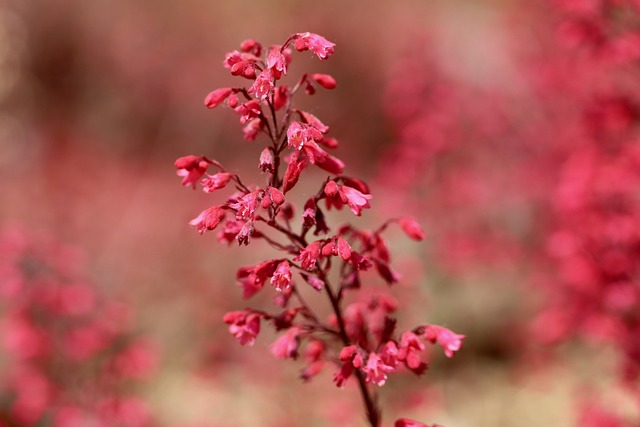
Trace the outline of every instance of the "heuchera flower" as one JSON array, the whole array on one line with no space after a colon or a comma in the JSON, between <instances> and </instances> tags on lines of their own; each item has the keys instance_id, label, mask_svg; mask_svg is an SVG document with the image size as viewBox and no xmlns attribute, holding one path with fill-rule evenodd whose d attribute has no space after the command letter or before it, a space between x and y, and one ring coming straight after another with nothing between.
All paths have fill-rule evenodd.
<instances>
[{"instance_id":1,"label":"heuchera flower","mask_svg":"<svg viewBox=\"0 0 640 427\"><path fill-rule=\"evenodd\" d=\"M269 54L267 58L267 67L272 71L273 75L278 80L282 74L286 75L287 71L287 62L285 57L278 46L274 46L270 48Z\"/></svg>"},{"instance_id":2,"label":"heuchera flower","mask_svg":"<svg viewBox=\"0 0 640 427\"><path fill-rule=\"evenodd\" d=\"M282 292L287 291L291 286L292 276L288 260L282 260L278 265L270 281L277 291Z\"/></svg>"},{"instance_id":3,"label":"heuchera flower","mask_svg":"<svg viewBox=\"0 0 640 427\"><path fill-rule=\"evenodd\" d=\"M236 210L236 220L253 220L255 216L255 211L259 205L259 201L262 197L261 190L256 190L245 195L238 199L234 202L229 205L231 208Z\"/></svg>"},{"instance_id":4,"label":"heuchera flower","mask_svg":"<svg viewBox=\"0 0 640 427\"><path fill-rule=\"evenodd\" d=\"M394 367L385 364L382 360L377 354L373 352L369 354L366 365L362 369L366 374L366 382L372 382L379 386L383 386L387 379L387 373L395 371Z\"/></svg>"},{"instance_id":5,"label":"heuchera flower","mask_svg":"<svg viewBox=\"0 0 640 427\"><path fill-rule=\"evenodd\" d=\"M424 234L415 221L405 218L387 221L373 231L361 230L349 224L342 226L333 234L328 226L320 200L325 200L327 209L347 207L359 217L372 198L368 187L363 181L343 175L344 162L325 151L338 148L338 140L327 135L330 128L313 114L292 107L294 96L302 92L311 95L319 88L332 89L336 87L336 80L328 74L303 74L293 88L280 84L280 78L290 72L291 44L298 51L311 51L322 60L333 54L334 44L314 33L299 33L291 36L281 45L272 45L261 59L262 45L254 40L245 40L238 51L228 52L223 63L233 74L251 80L250 87L221 88L208 95L205 104L211 108L225 102L240 118L244 138L251 141L265 134L267 147L262 147L258 167L263 171L265 183L245 185L238 175L227 173L222 166L203 157L190 156L175 162L186 185L193 185L199 178L206 194L225 188L233 179L236 191L220 205L208 209L191 222L201 233L216 228L224 219L226 210L233 212L235 217L226 220L217 237L220 241L229 243L235 239L240 244L249 244L250 239L259 239L279 251L281 256L238 269L235 276L245 298L249 298L262 290L267 278L276 291L273 300L279 311L274 313L249 309L227 313L224 317L230 332L243 345L253 345L263 320L267 321L279 335L270 347L273 356L280 359L295 359L302 348L306 364L301 375L304 381L314 377L327 362L338 362L339 370L334 376L335 385L341 387L354 376L363 395L369 426L381 426L381 412L367 384L385 385L389 372L394 372L402 364L418 375L428 367L420 358L425 346L418 338L422 335L443 345L448 357L460 348L462 336L428 325L400 335L396 330L397 321L392 314L399 304L387 294L357 292L366 285L360 274L375 265L380 275L389 283L397 282L399 275L392 270L389 249L381 235L390 222L397 221L408 236L417 240L424 238ZM318 188L307 195L303 210L299 213L286 195L298 182L301 174L309 163L331 174ZM308 304L293 279L293 269L320 295L328 297L332 313L327 320ZM210 163L219 168L218 173L204 175ZM256 96L243 103L238 97ZM411 420L401 419L399 423L410 426ZM313 242L310 231L321 238ZM333 350L343 348L337 356ZM285 161L287 170L281 174Z\"/></svg>"},{"instance_id":6,"label":"heuchera flower","mask_svg":"<svg viewBox=\"0 0 640 427\"><path fill-rule=\"evenodd\" d=\"M433 325L425 325L424 338L433 343L438 343L444 350L445 355L450 358L453 357L454 353L462 347L462 340L466 337L463 335L457 334L450 330L441 326Z\"/></svg>"},{"instance_id":7,"label":"heuchera flower","mask_svg":"<svg viewBox=\"0 0 640 427\"><path fill-rule=\"evenodd\" d=\"M268 95L273 88L274 88L273 77L271 70L265 70L260 73L256 79L253 85L249 88L248 93L253 94L258 98L264 100Z\"/></svg>"},{"instance_id":8,"label":"heuchera flower","mask_svg":"<svg viewBox=\"0 0 640 427\"><path fill-rule=\"evenodd\" d=\"M322 140L322 134L319 130L312 126L294 121L292 121L288 128L287 132L288 146L290 147L294 147L299 150L306 144L314 140Z\"/></svg>"},{"instance_id":9,"label":"heuchera flower","mask_svg":"<svg viewBox=\"0 0 640 427\"><path fill-rule=\"evenodd\" d=\"M308 33L297 33L294 43L295 49L299 51L311 50L319 59L324 60L334 53L335 44L316 34L307 32Z\"/></svg>"},{"instance_id":10,"label":"heuchera flower","mask_svg":"<svg viewBox=\"0 0 640 427\"><path fill-rule=\"evenodd\" d=\"M207 177L203 178L200 182L203 187L203 191L206 193L211 193L216 190L224 188L235 174L230 173L221 172L216 174L212 175L207 174Z\"/></svg>"},{"instance_id":11,"label":"heuchera flower","mask_svg":"<svg viewBox=\"0 0 640 427\"><path fill-rule=\"evenodd\" d=\"M196 229L201 235L208 231L214 230L218 226L220 222L225 216L225 210L218 206L213 206L203 211L195 218L189 222L190 225L195 227Z\"/></svg>"},{"instance_id":12,"label":"heuchera flower","mask_svg":"<svg viewBox=\"0 0 640 427\"><path fill-rule=\"evenodd\" d=\"M258 314L246 311L235 311L224 314L223 321L229 325L229 332L237 339L238 339L241 345L253 346L256 338L260 330L260 315Z\"/></svg>"},{"instance_id":13,"label":"heuchera flower","mask_svg":"<svg viewBox=\"0 0 640 427\"><path fill-rule=\"evenodd\" d=\"M307 270L311 270L315 268L316 262L320 255L320 241L317 241L310 244L305 248L301 250L299 255L292 260L301 262L301 267Z\"/></svg>"},{"instance_id":14,"label":"heuchera flower","mask_svg":"<svg viewBox=\"0 0 640 427\"><path fill-rule=\"evenodd\" d=\"M273 356L279 359L293 358L293 359L297 358L299 343L300 328L292 327L272 344L271 348L271 352Z\"/></svg>"},{"instance_id":15,"label":"heuchera flower","mask_svg":"<svg viewBox=\"0 0 640 427\"><path fill-rule=\"evenodd\" d=\"M181 157L175 161L175 166L177 169L177 176L183 176L182 185L187 186L191 185L195 189L198 181L204 174L210 164L214 163L205 157L190 155L188 156Z\"/></svg>"},{"instance_id":16,"label":"heuchera flower","mask_svg":"<svg viewBox=\"0 0 640 427\"><path fill-rule=\"evenodd\" d=\"M327 203L328 207L332 205L339 209L346 203L355 215L360 216L363 209L366 208L370 208L368 200L372 199L373 196L369 194L364 194L354 188L344 185L338 185L335 181L329 180L325 186L324 192L327 197Z\"/></svg>"}]
</instances>

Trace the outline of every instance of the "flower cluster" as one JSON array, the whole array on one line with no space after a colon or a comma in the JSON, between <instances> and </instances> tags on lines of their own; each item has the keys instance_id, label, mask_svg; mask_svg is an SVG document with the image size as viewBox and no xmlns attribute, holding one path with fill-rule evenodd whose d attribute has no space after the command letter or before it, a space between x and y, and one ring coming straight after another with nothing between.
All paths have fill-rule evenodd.
<instances>
[{"instance_id":1,"label":"flower cluster","mask_svg":"<svg viewBox=\"0 0 640 427\"><path fill-rule=\"evenodd\" d=\"M281 82L285 74L289 77L293 50L310 51L323 61L333 54L335 45L317 34L299 33L291 36L281 45L273 45L267 49L253 39L242 42L239 50L226 54L223 65L235 76L249 80L249 85L215 89L204 99L207 107L226 106L239 116L245 139L252 141L262 134L267 142L257 165L265 175L264 185L246 185L237 174L227 172L220 163L203 156L188 156L178 159L175 164L183 185L195 187L199 183L206 194L232 186L234 190L224 203L211 206L189 223L201 234L218 229L218 238L221 242L248 245L254 239L262 239L280 252L281 256L238 269L236 276L245 298L250 298L267 286L272 288L279 311L271 313L263 310L247 309L228 313L223 317L232 335L244 345L253 345L264 323L269 324L282 335L270 346L273 356L280 359L295 359L302 356L306 363L301 375L304 380L310 380L328 365L335 365L334 382L341 388L352 376L358 382L370 425L380 427L381 417L370 385L384 386L390 373L403 369L422 374L427 368L424 352L427 344L439 344L449 358L461 348L463 336L437 325L420 325L409 331L396 331L397 304L390 295L359 292L372 280L367 271L374 272L390 286L399 280L399 274L392 269L390 251L382 235L390 225L396 224L412 239L421 240L426 236L414 219L407 217L390 219L375 230L362 230L348 223L332 229L325 219L325 211L347 207L356 217L370 207L372 196L366 183L359 179L343 175L345 163L328 152L338 147L338 140L328 136L329 127L314 115L293 106L293 98L301 90L311 96L319 89L335 89L337 80L326 74L303 74L292 87ZM303 170L312 165L330 174L320 185L316 193L306 200L299 215L288 193L296 186ZM315 313L320 302L308 303L303 296L305 285L324 297L333 314L325 320ZM395 426L425 426L421 423L401 418ZM330 283L335 281L333 271L337 271L337 283Z\"/></svg>"},{"instance_id":2,"label":"flower cluster","mask_svg":"<svg viewBox=\"0 0 640 427\"><path fill-rule=\"evenodd\" d=\"M2 385L0 389L0 426L46 426L67 427L88 426L105 427L109 426L144 427L155 425L145 401L130 391L132 381L145 379L153 374L157 361L154 345L146 339L132 334L130 308L106 298L86 279L77 253L70 248L39 236L37 241L14 229L4 231L0 237L0 269L3 279L0 289L2 308L0 316L0 341L3 351Z\"/></svg>"}]
</instances>

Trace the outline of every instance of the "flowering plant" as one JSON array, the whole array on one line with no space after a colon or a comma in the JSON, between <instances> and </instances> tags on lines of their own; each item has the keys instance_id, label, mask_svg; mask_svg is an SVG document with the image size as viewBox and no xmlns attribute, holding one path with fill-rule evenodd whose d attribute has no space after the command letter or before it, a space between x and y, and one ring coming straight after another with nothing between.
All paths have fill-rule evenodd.
<instances>
[{"instance_id":1,"label":"flowering plant","mask_svg":"<svg viewBox=\"0 0 640 427\"><path fill-rule=\"evenodd\" d=\"M230 332L243 345L253 345L263 323L269 323L281 335L271 346L271 353L279 359L296 359L301 353L306 363L301 375L306 382L314 377L329 363L337 365L333 379L338 387L342 387L354 376L360 390L369 424L373 427L381 426L381 413L372 385L384 386L389 374L403 367L419 375L425 372L427 365L422 356L426 343L439 344L449 358L461 348L463 336L441 326L425 324L403 332L397 332L394 314L398 308L396 301L388 294L375 294L366 299L358 291L363 289L363 272L374 269L389 286L400 278L390 265L390 251L381 234L392 224L397 224L413 240L422 240L425 236L417 222L409 217L392 218L374 230L362 230L348 223L332 230L325 220L324 210L347 208L357 216L370 207L372 196L366 183L359 179L343 175L345 163L327 151L338 147L338 140L328 136L329 127L313 114L293 107L293 98L301 90L312 96L317 89L335 89L337 80L326 74L303 74L293 88L281 83L281 78L288 73L293 51L310 51L323 61L334 53L335 44L316 34L298 33L291 36L281 45L271 46L267 49L252 39L241 43L240 49L226 54L223 65L234 75L251 81L250 87L227 87L214 90L204 100L208 109L224 104L239 115L245 140L253 141L260 135L266 135L267 144L260 156L258 166L266 176L265 185L246 185L237 174L229 172L218 162L203 156L190 155L177 159L175 165L183 185L195 188L199 183L205 193L211 193L233 185L236 191L223 203L206 209L189 223L201 234L220 228L218 238L221 242L248 245L254 239L262 239L282 254L254 265L239 267L236 276L246 299L261 291L268 279L277 294L275 301L280 310L274 313L251 308L227 313L224 317ZM312 164L330 174L319 186L318 191L304 203L299 227L294 222L297 212L287 194L296 186L303 170ZM303 296L298 283L305 283L325 297L332 310L330 319L322 319ZM421 423L403 418L396 421L396 427L425 426ZM337 283L331 274L336 269ZM283 163L287 166L281 175Z\"/></svg>"}]
</instances>

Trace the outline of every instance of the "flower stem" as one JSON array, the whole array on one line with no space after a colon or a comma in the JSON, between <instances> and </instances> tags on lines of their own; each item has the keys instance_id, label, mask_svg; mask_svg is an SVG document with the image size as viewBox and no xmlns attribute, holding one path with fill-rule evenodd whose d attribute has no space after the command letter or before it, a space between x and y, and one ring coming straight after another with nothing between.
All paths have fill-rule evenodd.
<instances>
[{"instance_id":1,"label":"flower stem","mask_svg":"<svg viewBox=\"0 0 640 427\"><path fill-rule=\"evenodd\" d=\"M357 379L360 392L365 408L367 419L371 427L380 427L381 423L381 410L377 404L375 396L372 396L368 388L364 377L362 373L359 369L355 369L355 375ZM345 346L352 345L347 334L339 303L337 298L327 280L326 276L323 272L320 277L325 283L325 287L338 323L340 336Z\"/></svg>"}]
</instances>

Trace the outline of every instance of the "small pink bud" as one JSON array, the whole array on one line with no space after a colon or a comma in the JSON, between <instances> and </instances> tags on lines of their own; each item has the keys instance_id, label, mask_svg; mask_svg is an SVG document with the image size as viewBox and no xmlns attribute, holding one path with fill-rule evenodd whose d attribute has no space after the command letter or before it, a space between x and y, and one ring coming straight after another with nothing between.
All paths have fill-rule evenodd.
<instances>
[{"instance_id":1,"label":"small pink bud","mask_svg":"<svg viewBox=\"0 0 640 427\"><path fill-rule=\"evenodd\" d=\"M204 101L205 106L210 109L215 107L221 103L231 95L233 89L229 88L221 88L213 91L208 94Z\"/></svg>"},{"instance_id":2,"label":"small pink bud","mask_svg":"<svg viewBox=\"0 0 640 427\"><path fill-rule=\"evenodd\" d=\"M324 188L324 192L326 195L331 197L336 195L339 191L339 189L335 181L330 180L325 186Z\"/></svg>"},{"instance_id":3,"label":"small pink bud","mask_svg":"<svg viewBox=\"0 0 640 427\"><path fill-rule=\"evenodd\" d=\"M336 80L330 75L326 74L311 74L310 77L311 78L315 81L321 86L326 89L332 89L336 88L337 84Z\"/></svg>"},{"instance_id":4,"label":"small pink bud","mask_svg":"<svg viewBox=\"0 0 640 427\"><path fill-rule=\"evenodd\" d=\"M398 222L401 228L407 236L414 240L419 241L423 240L426 237L424 232L416 220L410 217L403 217L398 220Z\"/></svg>"}]
</instances>

